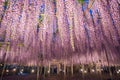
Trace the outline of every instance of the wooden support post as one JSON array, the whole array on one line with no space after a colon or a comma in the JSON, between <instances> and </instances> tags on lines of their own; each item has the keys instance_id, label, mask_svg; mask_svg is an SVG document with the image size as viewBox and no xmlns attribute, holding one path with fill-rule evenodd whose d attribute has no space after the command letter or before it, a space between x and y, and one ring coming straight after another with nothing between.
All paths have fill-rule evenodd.
<instances>
[{"instance_id":1,"label":"wooden support post","mask_svg":"<svg viewBox=\"0 0 120 80\"><path fill-rule=\"evenodd\" d=\"M4 66L2 71L1 78L0 80L4 79L3 78L4 72L5 72L6 64L4 62Z\"/></svg>"},{"instance_id":2,"label":"wooden support post","mask_svg":"<svg viewBox=\"0 0 120 80\"><path fill-rule=\"evenodd\" d=\"M58 64L57 67L57 74L59 74L60 70L60 64Z\"/></svg>"},{"instance_id":3,"label":"wooden support post","mask_svg":"<svg viewBox=\"0 0 120 80\"><path fill-rule=\"evenodd\" d=\"M44 65L44 77L46 73L46 67Z\"/></svg>"},{"instance_id":4,"label":"wooden support post","mask_svg":"<svg viewBox=\"0 0 120 80\"><path fill-rule=\"evenodd\" d=\"M64 63L64 75L66 75L66 63Z\"/></svg>"},{"instance_id":5,"label":"wooden support post","mask_svg":"<svg viewBox=\"0 0 120 80\"><path fill-rule=\"evenodd\" d=\"M84 70L84 65L82 65L82 70L83 68L82 72L82 76L83 80L84 80L84 72L85 68Z\"/></svg>"},{"instance_id":6,"label":"wooden support post","mask_svg":"<svg viewBox=\"0 0 120 80\"><path fill-rule=\"evenodd\" d=\"M73 76L73 57L70 58L72 59L71 66L71 73Z\"/></svg>"},{"instance_id":7,"label":"wooden support post","mask_svg":"<svg viewBox=\"0 0 120 80\"><path fill-rule=\"evenodd\" d=\"M39 80L39 73L40 69L38 64L37 69L37 80Z\"/></svg>"},{"instance_id":8,"label":"wooden support post","mask_svg":"<svg viewBox=\"0 0 120 80\"><path fill-rule=\"evenodd\" d=\"M102 75L101 70L101 66L99 64L99 72L98 72L100 76L100 79L102 80Z\"/></svg>"},{"instance_id":9,"label":"wooden support post","mask_svg":"<svg viewBox=\"0 0 120 80\"><path fill-rule=\"evenodd\" d=\"M48 68L48 72L50 75L50 62Z\"/></svg>"},{"instance_id":10,"label":"wooden support post","mask_svg":"<svg viewBox=\"0 0 120 80\"><path fill-rule=\"evenodd\" d=\"M71 73L73 76L73 62L71 65Z\"/></svg>"}]
</instances>

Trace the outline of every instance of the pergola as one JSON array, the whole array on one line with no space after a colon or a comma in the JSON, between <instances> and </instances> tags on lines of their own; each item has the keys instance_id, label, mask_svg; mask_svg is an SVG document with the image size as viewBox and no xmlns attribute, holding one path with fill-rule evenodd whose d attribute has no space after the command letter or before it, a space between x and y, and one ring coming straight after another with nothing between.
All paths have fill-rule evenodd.
<instances>
[{"instance_id":1,"label":"pergola","mask_svg":"<svg viewBox=\"0 0 120 80\"><path fill-rule=\"evenodd\" d=\"M37 66L37 80L39 77L39 67L41 66L48 67L48 72L50 72L50 67L54 66L58 68L56 73L59 73L61 69L61 65L64 69L64 74L66 74L66 70L69 69L65 66L70 66L72 75L73 73L73 66L75 65L79 67L80 65L82 68L81 70L82 72L86 65L92 68L95 66L95 67L100 69L102 65L103 66L120 66L120 25L120 0L0 0L0 63L4 64L4 65L1 78L1 80L3 75L6 65L12 65L33 66ZM95 69L91 69L92 72ZM13 69L14 71L17 69ZM34 70L31 71L34 72ZM110 72L110 67L109 70ZM7 72L9 71L8 69ZM110 74L111 76L111 71Z\"/></svg>"},{"instance_id":2,"label":"pergola","mask_svg":"<svg viewBox=\"0 0 120 80\"><path fill-rule=\"evenodd\" d=\"M17 1L9 0L1 0L0 3L0 61L1 63L10 64L31 65L37 66L39 64L44 63L41 65L47 65L53 61L54 60L58 61L58 62L62 60L62 61L66 63L66 65L77 64L91 64L95 63L96 64L100 63L102 65L119 65L120 63L120 58L119 60L120 54L120 23L119 4L120 4L119 0L92 0L88 1L88 0L83 1L77 0L35 0L31 1L27 0L15 0Z\"/></svg>"}]
</instances>

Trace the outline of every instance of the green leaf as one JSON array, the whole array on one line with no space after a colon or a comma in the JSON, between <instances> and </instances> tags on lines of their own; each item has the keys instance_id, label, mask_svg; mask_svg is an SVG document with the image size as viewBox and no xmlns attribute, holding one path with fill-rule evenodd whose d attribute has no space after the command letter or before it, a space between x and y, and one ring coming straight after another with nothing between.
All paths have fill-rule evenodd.
<instances>
[{"instance_id":1,"label":"green leaf","mask_svg":"<svg viewBox=\"0 0 120 80\"><path fill-rule=\"evenodd\" d=\"M8 4L8 0L4 2L4 6L6 6L7 8Z\"/></svg>"},{"instance_id":2,"label":"green leaf","mask_svg":"<svg viewBox=\"0 0 120 80\"><path fill-rule=\"evenodd\" d=\"M44 18L44 14L41 14L39 18L39 22L41 23L42 22Z\"/></svg>"},{"instance_id":3,"label":"green leaf","mask_svg":"<svg viewBox=\"0 0 120 80\"><path fill-rule=\"evenodd\" d=\"M85 1L86 0L78 0L79 3L83 4Z\"/></svg>"}]
</instances>

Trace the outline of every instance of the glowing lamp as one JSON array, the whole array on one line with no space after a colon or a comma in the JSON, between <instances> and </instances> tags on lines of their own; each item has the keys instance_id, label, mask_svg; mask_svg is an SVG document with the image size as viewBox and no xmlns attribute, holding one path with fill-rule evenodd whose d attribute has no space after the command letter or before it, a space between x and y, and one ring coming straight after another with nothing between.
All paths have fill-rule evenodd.
<instances>
[{"instance_id":1,"label":"glowing lamp","mask_svg":"<svg viewBox=\"0 0 120 80\"><path fill-rule=\"evenodd\" d=\"M86 69L84 72L85 73L87 73Z\"/></svg>"},{"instance_id":2,"label":"glowing lamp","mask_svg":"<svg viewBox=\"0 0 120 80\"><path fill-rule=\"evenodd\" d=\"M16 69L16 68L14 68L13 70L15 73Z\"/></svg>"},{"instance_id":3,"label":"glowing lamp","mask_svg":"<svg viewBox=\"0 0 120 80\"><path fill-rule=\"evenodd\" d=\"M49 73L50 73L49 69L48 72Z\"/></svg>"},{"instance_id":4,"label":"glowing lamp","mask_svg":"<svg viewBox=\"0 0 120 80\"><path fill-rule=\"evenodd\" d=\"M9 72L9 70L6 70L6 72Z\"/></svg>"},{"instance_id":5,"label":"glowing lamp","mask_svg":"<svg viewBox=\"0 0 120 80\"><path fill-rule=\"evenodd\" d=\"M22 73L24 70L25 69L21 69Z\"/></svg>"},{"instance_id":6,"label":"glowing lamp","mask_svg":"<svg viewBox=\"0 0 120 80\"><path fill-rule=\"evenodd\" d=\"M118 75L120 72L118 71L117 72Z\"/></svg>"},{"instance_id":7,"label":"glowing lamp","mask_svg":"<svg viewBox=\"0 0 120 80\"><path fill-rule=\"evenodd\" d=\"M81 72L83 72L83 69L80 69Z\"/></svg>"},{"instance_id":8,"label":"glowing lamp","mask_svg":"<svg viewBox=\"0 0 120 80\"><path fill-rule=\"evenodd\" d=\"M1 64L0 64L1 67L3 65Z\"/></svg>"},{"instance_id":9,"label":"glowing lamp","mask_svg":"<svg viewBox=\"0 0 120 80\"><path fill-rule=\"evenodd\" d=\"M95 72L95 70L93 69L90 71Z\"/></svg>"},{"instance_id":10,"label":"glowing lamp","mask_svg":"<svg viewBox=\"0 0 120 80\"><path fill-rule=\"evenodd\" d=\"M31 73L34 73L36 71L33 69L32 68Z\"/></svg>"},{"instance_id":11,"label":"glowing lamp","mask_svg":"<svg viewBox=\"0 0 120 80\"><path fill-rule=\"evenodd\" d=\"M120 68L118 71L120 72Z\"/></svg>"}]
</instances>

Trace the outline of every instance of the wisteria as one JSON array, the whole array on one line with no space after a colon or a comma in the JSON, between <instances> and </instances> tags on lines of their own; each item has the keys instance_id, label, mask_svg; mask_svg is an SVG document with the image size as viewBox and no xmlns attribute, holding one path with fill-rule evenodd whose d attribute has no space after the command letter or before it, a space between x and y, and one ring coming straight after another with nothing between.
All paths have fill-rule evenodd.
<instances>
[{"instance_id":1,"label":"wisteria","mask_svg":"<svg viewBox=\"0 0 120 80\"><path fill-rule=\"evenodd\" d=\"M94 63L96 64L100 63L102 65L119 65L120 63L120 24L120 1L118 0L89 0L91 1L86 0L82 2L78 0L0 0L0 61L4 63L15 64L33 65L37 65L42 61L43 61L43 65L46 65L54 59L59 61L62 60L66 62L67 64L71 64L71 62L74 64L90 64Z\"/></svg>"}]
</instances>

